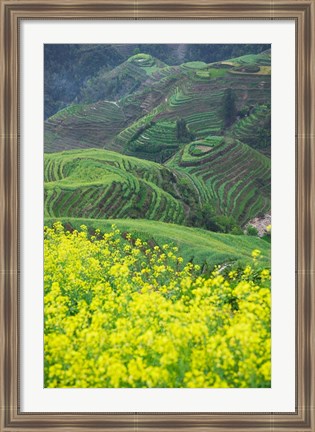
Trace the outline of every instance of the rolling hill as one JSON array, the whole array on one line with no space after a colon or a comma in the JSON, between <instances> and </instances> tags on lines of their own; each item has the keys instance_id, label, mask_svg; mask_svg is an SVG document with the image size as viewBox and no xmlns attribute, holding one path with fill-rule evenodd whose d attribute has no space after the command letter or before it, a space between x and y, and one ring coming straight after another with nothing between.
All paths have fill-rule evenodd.
<instances>
[{"instance_id":1,"label":"rolling hill","mask_svg":"<svg viewBox=\"0 0 315 432\"><path fill-rule=\"evenodd\" d=\"M215 45L109 44L105 45L73 45L45 47L45 95L44 152L44 221L45 383L46 387L109 388L151 388L270 387L271 191L271 52L258 45Z\"/></svg>"}]
</instances>

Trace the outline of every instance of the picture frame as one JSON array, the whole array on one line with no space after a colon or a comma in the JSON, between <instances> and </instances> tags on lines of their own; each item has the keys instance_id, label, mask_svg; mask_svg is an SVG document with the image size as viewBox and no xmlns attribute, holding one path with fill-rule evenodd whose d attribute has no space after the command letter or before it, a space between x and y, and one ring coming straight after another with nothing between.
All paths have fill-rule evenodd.
<instances>
[{"instance_id":1,"label":"picture frame","mask_svg":"<svg viewBox=\"0 0 315 432\"><path fill-rule=\"evenodd\" d=\"M0 193L1 199L0 278L1 282L0 301L1 318L0 337L1 342L0 359L0 432L54 430L142 431L201 430L243 431L248 430L273 431L312 431L315 427L315 390L312 380L314 372L314 284L315 280L314 257L314 208L315 186L311 168L315 165L315 84L313 74L315 67L315 25L315 4L313 0L275 0L271 3L261 0L231 2L226 0L170 1L138 0L134 2L126 0L98 0L94 2L70 0L66 3L59 0L40 1L32 0L0 0L1 11L0 78L0 167L1 174ZM137 412L115 413L21 413L19 372L20 360L20 323L19 310L20 288L19 242L20 230L19 208L20 194L19 188L20 172L19 147L20 136L19 117L19 84L20 80L19 63L19 24L22 19L114 19L139 20L147 19L260 20L294 20L296 29L296 245L296 377L296 410L291 413L272 412L260 413L179 413L143 413Z\"/></svg>"}]
</instances>

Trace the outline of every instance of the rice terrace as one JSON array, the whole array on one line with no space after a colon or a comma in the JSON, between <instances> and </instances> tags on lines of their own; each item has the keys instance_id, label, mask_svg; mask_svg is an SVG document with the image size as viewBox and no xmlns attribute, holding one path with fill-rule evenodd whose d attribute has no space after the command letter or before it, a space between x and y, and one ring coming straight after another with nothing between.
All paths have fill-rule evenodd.
<instances>
[{"instance_id":1,"label":"rice terrace","mask_svg":"<svg viewBox=\"0 0 315 432\"><path fill-rule=\"evenodd\" d=\"M142 44L98 45L46 44L44 53L45 75L44 168L44 353L45 387L57 388L271 388L271 45Z\"/></svg>"}]
</instances>

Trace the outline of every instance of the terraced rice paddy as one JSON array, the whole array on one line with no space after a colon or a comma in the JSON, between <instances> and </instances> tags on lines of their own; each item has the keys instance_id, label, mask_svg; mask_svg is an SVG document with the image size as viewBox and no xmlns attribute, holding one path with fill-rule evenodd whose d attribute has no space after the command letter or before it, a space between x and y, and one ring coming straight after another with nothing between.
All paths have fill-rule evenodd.
<instances>
[{"instance_id":1,"label":"terraced rice paddy","mask_svg":"<svg viewBox=\"0 0 315 432\"><path fill-rule=\"evenodd\" d=\"M113 75L130 77L142 84L134 90L130 90L118 101L110 102L102 101L93 104L69 107L49 119L45 124L45 151L50 152L68 149L96 147L110 149L161 162L170 157L176 148L176 144L166 132L165 142L161 143L161 137L157 137L159 133L163 134L163 127L157 126L152 136L139 137L139 145L135 150L129 147L130 138L140 126L151 121L175 122L179 118L184 118L191 132L198 138L204 138L208 135L218 135L223 127L222 113L219 108L222 104L225 89L229 87L235 92L239 109L243 104L252 105L263 104L270 101L270 75L251 74L245 77L240 74L229 74L226 69L215 68L202 62L187 63L180 67L170 67L149 57L145 57L134 56L101 79L108 79ZM267 61L267 55L255 59L262 67ZM161 152L161 145L165 147L162 158L157 159L151 154ZM244 57L232 61L248 64L250 58ZM144 148L146 140L149 144L147 152Z\"/></svg>"},{"instance_id":2,"label":"terraced rice paddy","mask_svg":"<svg viewBox=\"0 0 315 432\"><path fill-rule=\"evenodd\" d=\"M190 144L186 146L178 157L172 159L168 162L168 166L175 168L181 171L187 172L202 182L208 190L212 201L216 203L218 211L223 214L231 215L242 225L253 215L259 212L265 213L270 210L270 159L257 152L239 141L235 141L231 138L226 138L223 142L205 154L199 156L193 156L189 151Z\"/></svg>"},{"instance_id":3,"label":"terraced rice paddy","mask_svg":"<svg viewBox=\"0 0 315 432\"><path fill-rule=\"evenodd\" d=\"M108 218L144 218L177 223L183 223L189 211L188 203L194 204L200 198L196 194L196 186L189 176L179 173L174 173L161 165L103 150L88 150L84 151L72 151L46 155L45 160L45 216L50 217L60 217L67 216L71 217Z\"/></svg>"},{"instance_id":4,"label":"terraced rice paddy","mask_svg":"<svg viewBox=\"0 0 315 432\"><path fill-rule=\"evenodd\" d=\"M241 141L257 149L270 156L270 120L271 113L270 106L264 105L260 105L249 115L235 123L233 130L234 136ZM262 128L266 128L269 133L269 140L266 139L262 141L259 132Z\"/></svg>"},{"instance_id":5,"label":"terraced rice paddy","mask_svg":"<svg viewBox=\"0 0 315 432\"><path fill-rule=\"evenodd\" d=\"M117 102L103 101L94 104L88 105L71 106L59 112L48 120L45 124L45 152L49 152L65 150L74 148L105 147L110 148L110 140L121 130L126 126L126 118L122 109Z\"/></svg>"},{"instance_id":6,"label":"terraced rice paddy","mask_svg":"<svg viewBox=\"0 0 315 432\"><path fill-rule=\"evenodd\" d=\"M241 226L257 214L270 211L270 162L268 148L260 148L257 144L257 130L262 135L270 117L270 52L256 55L248 55L215 64L207 64L203 62L190 62L177 66L169 66L149 55L137 53L119 66L100 75L97 79L112 78L124 76L141 82L139 86L123 95L120 100L72 105L48 119L45 125L45 153L71 149L104 148L130 156L136 156L136 161L125 156L92 150L90 154L76 155L72 152L60 156L53 154L45 159L47 216L63 216L103 218L138 217L186 224L190 212L208 202L214 203L219 214L232 215ZM231 88L236 98L236 109L240 110L247 106L250 114L236 120L230 130L225 131L222 104L226 88ZM179 140L176 126L179 119L183 119L193 140L187 144ZM256 67L268 74L231 74L236 67ZM166 165L164 177L161 165L146 165L145 159ZM173 180L166 181L166 177L173 175Z\"/></svg>"}]
</instances>

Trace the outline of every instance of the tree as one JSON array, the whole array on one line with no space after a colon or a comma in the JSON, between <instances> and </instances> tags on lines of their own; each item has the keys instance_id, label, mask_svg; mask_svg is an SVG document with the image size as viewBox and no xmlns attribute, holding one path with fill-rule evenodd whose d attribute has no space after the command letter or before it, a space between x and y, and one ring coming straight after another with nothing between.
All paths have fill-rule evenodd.
<instances>
[{"instance_id":1,"label":"tree","mask_svg":"<svg viewBox=\"0 0 315 432\"><path fill-rule=\"evenodd\" d=\"M176 124L176 137L179 142L181 142L186 143L191 141L194 139L194 135L190 132L184 119L177 119Z\"/></svg>"},{"instance_id":2,"label":"tree","mask_svg":"<svg viewBox=\"0 0 315 432\"><path fill-rule=\"evenodd\" d=\"M236 106L236 96L234 92L231 88L229 88L225 90L223 98L223 111L224 123L225 127L227 127L231 126L236 119L236 115L237 111Z\"/></svg>"},{"instance_id":3,"label":"tree","mask_svg":"<svg viewBox=\"0 0 315 432\"><path fill-rule=\"evenodd\" d=\"M208 203L196 208L191 212L188 220L188 224L192 226L198 226L210 231L216 232L231 233L235 235L242 234L242 231L238 225L236 221L232 216L220 215L217 214L217 211L213 203Z\"/></svg>"}]
</instances>

